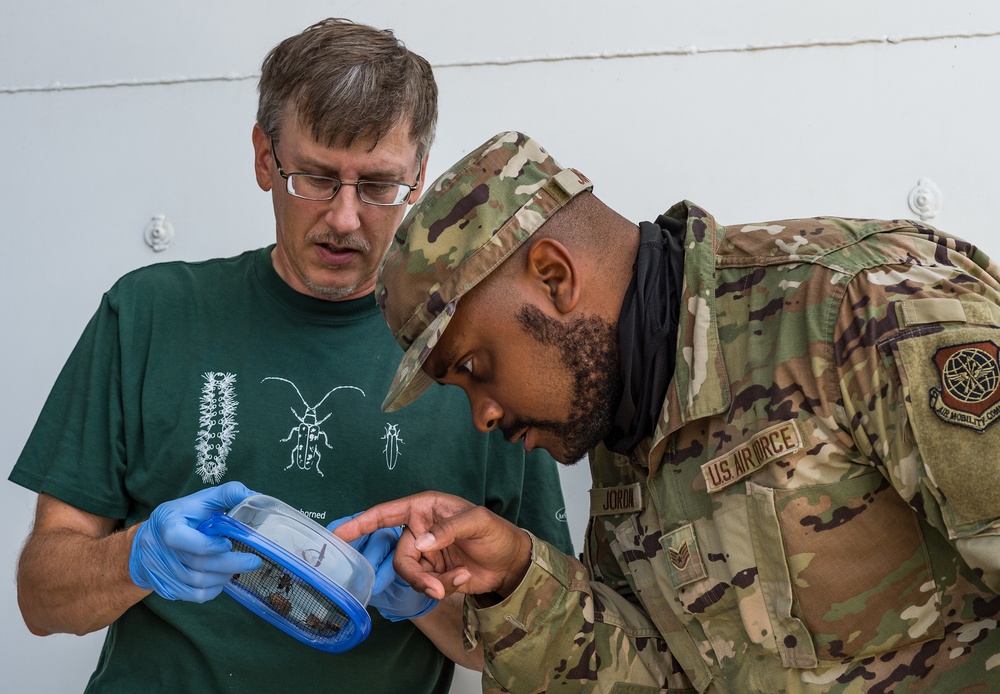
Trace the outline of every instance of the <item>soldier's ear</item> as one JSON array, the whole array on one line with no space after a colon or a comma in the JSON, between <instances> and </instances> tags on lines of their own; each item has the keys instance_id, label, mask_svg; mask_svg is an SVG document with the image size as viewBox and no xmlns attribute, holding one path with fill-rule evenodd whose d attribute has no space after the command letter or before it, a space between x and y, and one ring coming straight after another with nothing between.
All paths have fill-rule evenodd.
<instances>
[{"instance_id":1,"label":"soldier's ear","mask_svg":"<svg viewBox=\"0 0 1000 694\"><path fill-rule=\"evenodd\" d=\"M541 238L530 243L525 270L526 278L551 304L559 313L567 314L575 308L579 300L581 277L576 263L570 251L560 242L550 238Z\"/></svg>"}]
</instances>

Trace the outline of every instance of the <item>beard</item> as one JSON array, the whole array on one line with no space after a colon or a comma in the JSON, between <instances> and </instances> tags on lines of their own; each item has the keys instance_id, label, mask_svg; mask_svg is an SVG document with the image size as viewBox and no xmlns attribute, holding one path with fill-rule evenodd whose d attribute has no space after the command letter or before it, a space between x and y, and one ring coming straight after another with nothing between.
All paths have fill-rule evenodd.
<instances>
[{"instance_id":1,"label":"beard","mask_svg":"<svg viewBox=\"0 0 1000 694\"><path fill-rule=\"evenodd\" d=\"M522 307L517 316L518 323L538 344L556 349L572 377L573 403L566 421L519 419L500 427L508 440L528 427L545 430L559 438L562 450L557 459L564 464L573 464L581 459L609 433L612 426L615 403L619 402L623 392L623 387L619 364L617 325L598 317L581 317L568 324L550 318L535 306L530 304Z\"/></svg>"},{"instance_id":2,"label":"beard","mask_svg":"<svg viewBox=\"0 0 1000 694\"><path fill-rule=\"evenodd\" d=\"M307 277L303 279L303 283L315 297L327 300L334 301L342 299L350 295L356 290L358 283L349 286L339 287L332 287L315 283Z\"/></svg>"},{"instance_id":3,"label":"beard","mask_svg":"<svg viewBox=\"0 0 1000 694\"><path fill-rule=\"evenodd\" d=\"M313 243L323 243L334 246L340 249L349 249L357 251L363 254L371 253L371 246L366 239L359 235L351 233L345 234L339 234L332 231L328 233L309 235L306 240ZM360 282L356 282L348 286L334 286L319 284L306 275L302 279L303 284L318 298L336 301L353 294Z\"/></svg>"}]
</instances>

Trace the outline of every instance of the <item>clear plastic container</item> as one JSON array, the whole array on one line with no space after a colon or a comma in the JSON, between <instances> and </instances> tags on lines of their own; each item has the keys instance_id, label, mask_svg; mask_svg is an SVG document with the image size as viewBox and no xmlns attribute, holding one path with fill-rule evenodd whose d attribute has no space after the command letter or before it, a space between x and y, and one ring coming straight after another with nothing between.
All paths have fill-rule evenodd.
<instances>
[{"instance_id":1,"label":"clear plastic container","mask_svg":"<svg viewBox=\"0 0 1000 694\"><path fill-rule=\"evenodd\" d=\"M273 497L260 494L249 497L231 509L227 515L249 527L316 569L349 593L362 605L367 606L370 599L374 578L374 570L360 553L334 535L324 527L287 504Z\"/></svg>"},{"instance_id":2,"label":"clear plastic container","mask_svg":"<svg viewBox=\"0 0 1000 694\"><path fill-rule=\"evenodd\" d=\"M225 514L215 513L198 527L205 534L225 536L232 541L234 550L254 553L262 557L263 565L255 571L237 575L224 587L224 591L246 607L292 636L312 647L331 652L348 650L365 639L370 631L371 621L365 608L369 602L374 581L374 570L361 554L320 525L289 505L273 497L259 494L249 497Z\"/></svg>"}]
</instances>

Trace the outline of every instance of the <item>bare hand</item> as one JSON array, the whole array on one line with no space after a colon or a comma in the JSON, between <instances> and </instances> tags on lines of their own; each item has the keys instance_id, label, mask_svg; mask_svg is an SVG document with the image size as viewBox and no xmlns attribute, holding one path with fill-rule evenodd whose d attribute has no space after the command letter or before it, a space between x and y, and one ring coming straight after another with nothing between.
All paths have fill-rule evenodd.
<instances>
[{"instance_id":1,"label":"bare hand","mask_svg":"<svg viewBox=\"0 0 1000 694\"><path fill-rule=\"evenodd\" d=\"M530 562L531 540L526 532L483 507L474 505L462 498L437 492L426 492L375 506L339 526L334 534L348 542L381 528L405 525L406 529L397 545L394 566L398 574L417 590L439 600L455 592L470 594L497 593L505 598L522 580Z\"/></svg>"}]
</instances>

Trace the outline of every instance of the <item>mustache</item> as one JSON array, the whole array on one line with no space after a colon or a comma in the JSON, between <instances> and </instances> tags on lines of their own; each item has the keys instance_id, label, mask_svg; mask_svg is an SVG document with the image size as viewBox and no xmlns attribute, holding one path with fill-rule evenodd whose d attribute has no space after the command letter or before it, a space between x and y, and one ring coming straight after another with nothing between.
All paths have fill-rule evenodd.
<instances>
[{"instance_id":1,"label":"mustache","mask_svg":"<svg viewBox=\"0 0 1000 694\"><path fill-rule=\"evenodd\" d=\"M553 420L535 419L528 419L518 418L509 423L500 422L497 426L501 431L505 439L509 442L525 430L531 428L538 430L560 431L560 427L565 426L558 422Z\"/></svg>"},{"instance_id":2,"label":"mustache","mask_svg":"<svg viewBox=\"0 0 1000 694\"><path fill-rule=\"evenodd\" d=\"M511 442L518 431L523 430L523 426L519 421L515 421L509 424L501 422L498 426L502 433L505 440Z\"/></svg>"},{"instance_id":3,"label":"mustache","mask_svg":"<svg viewBox=\"0 0 1000 694\"><path fill-rule=\"evenodd\" d=\"M314 232L307 235L307 242L333 246L337 248L358 251L366 253L371 251L371 245L366 239L359 235L353 233L343 234L332 231L325 231L323 232Z\"/></svg>"}]
</instances>

